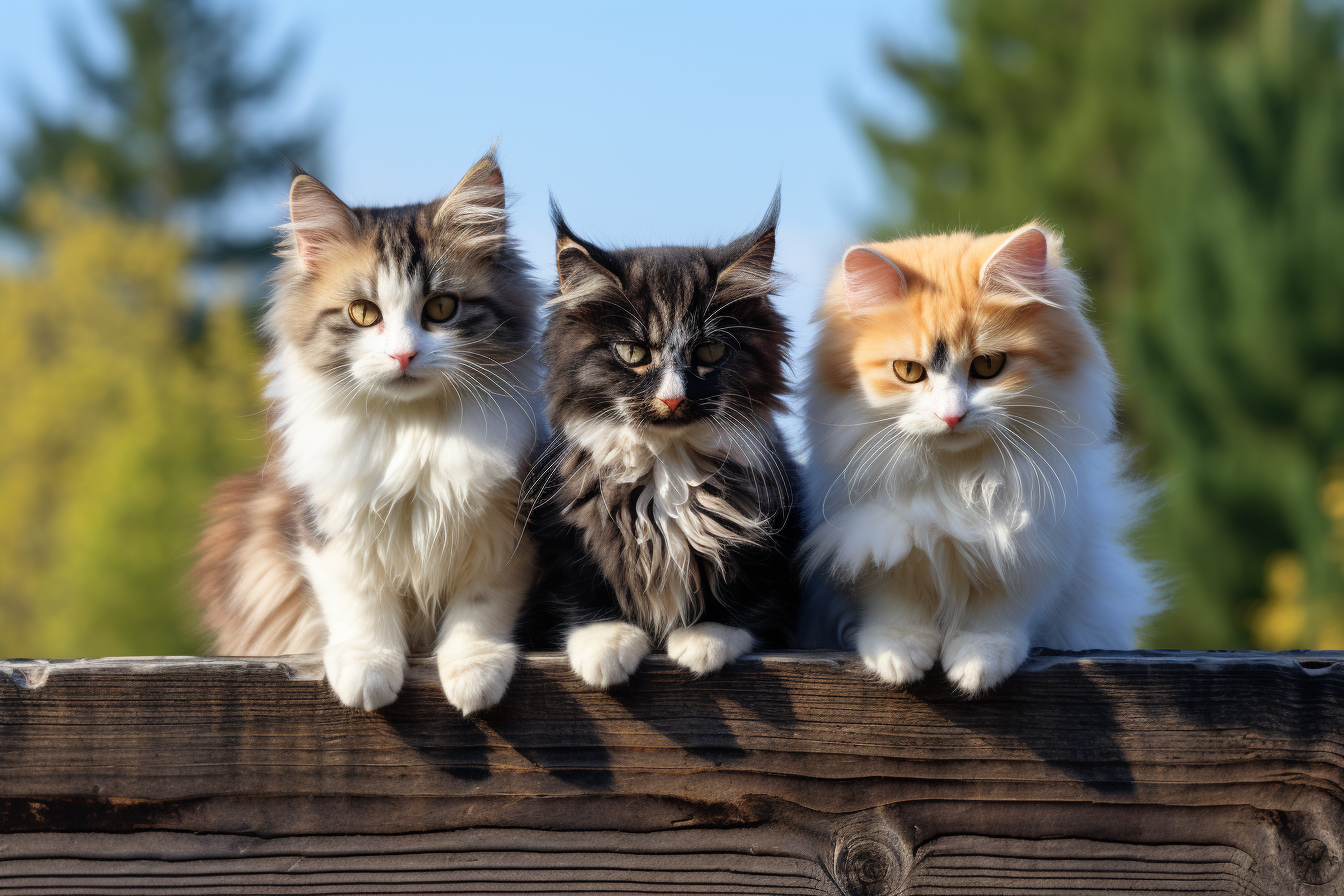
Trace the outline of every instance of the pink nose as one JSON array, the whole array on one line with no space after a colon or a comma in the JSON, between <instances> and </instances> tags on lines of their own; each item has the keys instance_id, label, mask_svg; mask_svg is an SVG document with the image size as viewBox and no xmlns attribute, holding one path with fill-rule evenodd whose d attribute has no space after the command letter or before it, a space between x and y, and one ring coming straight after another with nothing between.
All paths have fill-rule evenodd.
<instances>
[{"instance_id":1,"label":"pink nose","mask_svg":"<svg viewBox=\"0 0 1344 896\"><path fill-rule=\"evenodd\" d=\"M413 350L405 353L389 353L390 357L397 361L401 370L405 371L411 361L417 353Z\"/></svg>"},{"instance_id":2,"label":"pink nose","mask_svg":"<svg viewBox=\"0 0 1344 896\"><path fill-rule=\"evenodd\" d=\"M943 420L947 425L950 430L954 430L959 422L963 417L965 415L947 416L939 415L939 419Z\"/></svg>"},{"instance_id":3,"label":"pink nose","mask_svg":"<svg viewBox=\"0 0 1344 896\"><path fill-rule=\"evenodd\" d=\"M668 398L660 398L658 399L666 405L670 412L675 410L684 399L680 397Z\"/></svg>"}]
</instances>

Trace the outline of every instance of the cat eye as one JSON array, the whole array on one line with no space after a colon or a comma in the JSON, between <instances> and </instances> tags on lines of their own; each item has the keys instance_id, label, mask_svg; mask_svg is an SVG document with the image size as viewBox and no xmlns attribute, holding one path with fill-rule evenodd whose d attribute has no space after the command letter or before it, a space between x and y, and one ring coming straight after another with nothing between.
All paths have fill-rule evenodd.
<instances>
[{"instance_id":1,"label":"cat eye","mask_svg":"<svg viewBox=\"0 0 1344 896\"><path fill-rule=\"evenodd\" d=\"M697 346L693 351L693 359L702 366L712 366L717 364L724 358L726 351L726 344L719 342L705 342Z\"/></svg>"},{"instance_id":2,"label":"cat eye","mask_svg":"<svg viewBox=\"0 0 1344 896\"><path fill-rule=\"evenodd\" d=\"M915 383L926 379L926 371L924 366L918 362L898 360L893 362L893 369L896 376L905 383Z\"/></svg>"},{"instance_id":3,"label":"cat eye","mask_svg":"<svg viewBox=\"0 0 1344 896\"><path fill-rule=\"evenodd\" d=\"M438 294L429 298L425 304L423 314L428 321L435 323L442 323L448 321L455 313L458 307L458 299L454 296L447 294Z\"/></svg>"},{"instance_id":4,"label":"cat eye","mask_svg":"<svg viewBox=\"0 0 1344 896\"><path fill-rule=\"evenodd\" d=\"M353 323L360 327L369 327L378 323L382 317L379 307L371 301L360 299L352 302L348 307L348 314Z\"/></svg>"},{"instance_id":5,"label":"cat eye","mask_svg":"<svg viewBox=\"0 0 1344 896\"><path fill-rule=\"evenodd\" d=\"M646 365L650 359L650 353L647 347L638 343L620 342L613 344L613 351L620 361L630 367L640 367Z\"/></svg>"},{"instance_id":6,"label":"cat eye","mask_svg":"<svg viewBox=\"0 0 1344 896\"><path fill-rule=\"evenodd\" d=\"M970 373L972 377L980 379L990 379L996 377L1002 370L1006 361L1006 353L992 353L977 356L971 361Z\"/></svg>"}]
</instances>

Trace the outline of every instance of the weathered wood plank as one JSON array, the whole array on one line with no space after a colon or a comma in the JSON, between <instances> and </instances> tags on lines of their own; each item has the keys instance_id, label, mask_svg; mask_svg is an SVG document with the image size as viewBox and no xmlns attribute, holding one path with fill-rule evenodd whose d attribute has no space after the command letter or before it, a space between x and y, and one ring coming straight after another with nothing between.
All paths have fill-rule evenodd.
<instances>
[{"instance_id":1,"label":"weathered wood plank","mask_svg":"<svg viewBox=\"0 0 1344 896\"><path fill-rule=\"evenodd\" d=\"M651 659L629 687L606 695L584 690L555 655L528 656L502 705L478 718L463 721L443 701L432 664L417 659L401 700L376 715L345 709L330 696L314 658L263 660L141 658L0 663L0 827L0 893L546 892L771 894L1138 893L1344 894L1344 653L1099 653L1039 655L987 700L963 701L937 676L906 693L870 681L850 654L793 653L748 658L722 675L694 681L663 659Z\"/></svg>"}]
</instances>

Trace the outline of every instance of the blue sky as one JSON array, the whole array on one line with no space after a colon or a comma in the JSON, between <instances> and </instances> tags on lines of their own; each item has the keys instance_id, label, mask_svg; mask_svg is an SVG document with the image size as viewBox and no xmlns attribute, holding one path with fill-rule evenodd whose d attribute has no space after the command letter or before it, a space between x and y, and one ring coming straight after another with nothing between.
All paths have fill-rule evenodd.
<instances>
[{"instance_id":1,"label":"blue sky","mask_svg":"<svg viewBox=\"0 0 1344 896\"><path fill-rule=\"evenodd\" d=\"M258 52L263 54L296 29L305 37L306 57L279 114L285 118L316 116L328 123L324 179L351 203L391 204L433 197L451 184L497 138L519 237L544 278L554 277L546 194L552 189L576 231L612 243L687 242L728 238L757 223L778 179L784 186L777 262L793 279L780 304L800 326L811 311L831 265L884 202L879 178L853 123L853 110L868 109L901 126L919 127L920 109L914 97L890 80L881 69L879 49L884 42L937 53L951 43L939 0L803 3L533 3L329 2L290 0L259 6ZM105 54L113 52L99 0L53 0L41 4L6 1L0 16L0 143L9 145L21 123L20 90L52 109L72 106L70 80L61 63L56 23L66 18ZM281 194L240 200L234 214L243 221L270 224L279 220Z\"/></svg>"}]
</instances>

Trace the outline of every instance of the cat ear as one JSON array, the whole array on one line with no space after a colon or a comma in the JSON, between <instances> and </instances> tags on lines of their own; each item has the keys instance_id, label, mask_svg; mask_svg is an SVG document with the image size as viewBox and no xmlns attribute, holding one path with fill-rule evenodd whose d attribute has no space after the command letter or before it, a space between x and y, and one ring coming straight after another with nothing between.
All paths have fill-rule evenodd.
<instances>
[{"instance_id":1,"label":"cat ear","mask_svg":"<svg viewBox=\"0 0 1344 896\"><path fill-rule=\"evenodd\" d=\"M723 255L726 265L718 275L714 296L716 302L724 303L752 297L765 298L775 289L773 262L776 242L775 237L781 203L781 191L778 185L771 202L762 220L754 230L724 247Z\"/></svg>"},{"instance_id":2,"label":"cat ear","mask_svg":"<svg viewBox=\"0 0 1344 896\"><path fill-rule=\"evenodd\" d=\"M339 245L353 243L359 223L353 211L328 188L311 175L300 172L293 179L289 192L290 230L298 259L305 269L310 269L321 255Z\"/></svg>"},{"instance_id":3,"label":"cat ear","mask_svg":"<svg viewBox=\"0 0 1344 896\"><path fill-rule=\"evenodd\" d=\"M1045 295L1049 255L1049 240L1044 230L1036 224L1029 224L1009 236L985 261L980 271L979 282L982 290L994 289L1023 294L1031 298L1047 301Z\"/></svg>"},{"instance_id":4,"label":"cat ear","mask_svg":"<svg viewBox=\"0 0 1344 896\"><path fill-rule=\"evenodd\" d=\"M610 257L598 247L579 238L569 228L553 195L550 201L552 221L556 231L556 259L559 293L553 301L568 304L577 304L610 287L621 288L620 280L613 270Z\"/></svg>"},{"instance_id":5,"label":"cat ear","mask_svg":"<svg viewBox=\"0 0 1344 896\"><path fill-rule=\"evenodd\" d=\"M449 194L439 201L433 217L433 226L440 231L450 232L453 240L463 251L490 254L507 238L507 218L505 210L506 194L502 172L497 161L495 148L493 146L466 174Z\"/></svg>"},{"instance_id":6,"label":"cat ear","mask_svg":"<svg viewBox=\"0 0 1344 896\"><path fill-rule=\"evenodd\" d=\"M846 300L852 314L864 314L905 295L908 289L905 276L895 262L882 253L867 247L854 247L846 252L842 264Z\"/></svg>"}]
</instances>

